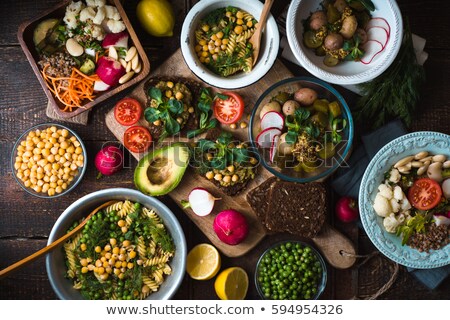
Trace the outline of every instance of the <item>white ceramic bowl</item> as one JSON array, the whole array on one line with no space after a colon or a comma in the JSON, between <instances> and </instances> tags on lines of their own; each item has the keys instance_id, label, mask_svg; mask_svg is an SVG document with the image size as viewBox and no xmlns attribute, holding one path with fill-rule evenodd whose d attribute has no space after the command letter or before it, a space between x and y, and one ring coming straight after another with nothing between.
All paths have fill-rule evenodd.
<instances>
[{"instance_id":1,"label":"white ceramic bowl","mask_svg":"<svg viewBox=\"0 0 450 320\"><path fill-rule=\"evenodd\" d=\"M367 82L375 78L384 72L388 68L395 58L400 48L403 34L403 23L401 14L398 6L395 0L372 0L375 6L375 11L371 12L371 17L382 17L387 21L390 27L390 35L387 43L383 51L375 56L369 64L351 61L342 62L333 67L327 67L323 62L323 57L316 56L314 50L307 48L303 42L303 20L307 19L311 13L321 9L322 0L293 0L289 7L286 24L287 36L290 48L298 62L309 72L315 76L323 80L331 83L343 85L356 84Z\"/></svg>"},{"instance_id":2,"label":"white ceramic bowl","mask_svg":"<svg viewBox=\"0 0 450 320\"><path fill-rule=\"evenodd\" d=\"M133 202L138 202L144 206L155 209L158 215L163 222L171 236L175 245L175 254L169 263L172 269L172 274L167 276L157 292L150 294L146 299L153 300L164 300L169 299L175 294L182 282L185 274L185 270L187 251L187 246L183 230L176 217L169 208L156 198L148 196L136 190L124 188L115 188L111 189L105 189L91 193L79 199L70 205L60 216L52 229L47 243L50 244L65 234L75 221L87 216L94 208L110 200L129 200ZM72 281L66 278L67 268L65 262L63 250L61 244L61 248L57 248L49 253L46 258L46 267L50 283L59 299L70 300L75 300L84 299L78 290L74 289Z\"/></svg>"},{"instance_id":3,"label":"white ceramic bowl","mask_svg":"<svg viewBox=\"0 0 450 320\"><path fill-rule=\"evenodd\" d=\"M199 60L195 51L195 31L199 24L201 19L205 17L211 12L216 9L232 6L242 9L253 15L256 20L259 20L264 4L257 0L235 0L231 1L209 0L202 0L192 7L185 19L182 27L181 36L181 48L184 59L186 63L193 73L203 81L212 86L227 89L235 89L248 86L256 82L264 76L270 69L274 63L277 57L280 41L278 28L275 19L270 14L262 37L260 53L258 59L251 72L247 73L242 72L228 77L223 77L216 74L211 71L203 64Z\"/></svg>"}]
</instances>

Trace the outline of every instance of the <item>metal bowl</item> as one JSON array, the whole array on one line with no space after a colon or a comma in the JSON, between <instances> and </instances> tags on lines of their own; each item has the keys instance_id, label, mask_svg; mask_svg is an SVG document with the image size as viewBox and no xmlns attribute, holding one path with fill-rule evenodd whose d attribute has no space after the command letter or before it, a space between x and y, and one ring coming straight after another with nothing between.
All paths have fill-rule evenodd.
<instances>
[{"instance_id":1,"label":"metal bowl","mask_svg":"<svg viewBox=\"0 0 450 320\"><path fill-rule=\"evenodd\" d=\"M185 237L183 230L176 217L167 206L155 198L147 196L136 190L124 188L115 188L111 189L106 189L94 192L79 199L70 205L61 215L56 222L52 229L47 243L50 244L65 234L73 223L86 216L95 208L101 204L111 200L129 200L133 202L137 202L149 208L154 208L172 237L175 247L175 253L169 264L172 269L172 274L167 276L157 292L150 294L146 299L163 300L169 299L175 294L182 282L185 272L187 249ZM73 288L73 283L65 277L67 270L62 245L48 254L46 260L46 267L50 283L59 299L75 300L84 299L79 291Z\"/></svg>"},{"instance_id":2,"label":"metal bowl","mask_svg":"<svg viewBox=\"0 0 450 320\"><path fill-rule=\"evenodd\" d=\"M25 191L34 196L42 198L54 198L65 195L74 189L78 184L81 180L86 171L87 165L87 155L86 148L83 143L80 137L71 129L63 125L54 123L42 123L34 126L26 130L17 140L13 148L11 156L11 167L13 175L17 182ZM26 138L30 132L38 130L44 130L52 126L56 127L57 130L61 129L65 129L69 131L70 136L75 137L80 144L82 149L83 161L83 166L78 170L78 174L74 176L73 180L68 183L68 187L60 193L56 193L50 197L47 193L37 192L33 189L25 185L23 180L18 177L17 172L15 168L15 162L18 155L18 148L20 145ZM63 165L61 163L61 168Z\"/></svg>"}]
</instances>

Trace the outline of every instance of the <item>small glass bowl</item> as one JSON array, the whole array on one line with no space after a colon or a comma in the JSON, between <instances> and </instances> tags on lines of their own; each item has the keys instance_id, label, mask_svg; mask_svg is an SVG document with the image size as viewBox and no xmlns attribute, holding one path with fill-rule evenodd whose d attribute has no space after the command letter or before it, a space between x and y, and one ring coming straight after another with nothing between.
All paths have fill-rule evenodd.
<instances>
[{"instance_id":1,"label":"small glass bowl","mask_svg":"<svg viewBox=\"0 0 450 320\"><path fill-rule=\"evenodd\" d=\"M326 286L327 280L327 270L325 262L320 253L313 247L311 245L301 241L295 240L287 240L276 243L267 249L260 257L257 263L255 271L255 285L257 289L258 293L262 299L271 300L273 299L272 295L268 296L265 293L262 287L260 280L260 273L262 266L264 258L268 256L273 250L281 248L281 246L290 243L295 246L296 245L300 245L302 249L310 248L311 252L317 259L320 264L321 272L321 276L317 283L317 286L312 290L312 288L308 288L308 290L315 291L316 292L311 292L310 300L317 300L323 292ZM301 267L301 264L305 261L297 260L298 266ZM298 300L307 300L303 297L297 297ZM285 271L292 274L296 270L292 271L287 270ZM299 285L302 285L302 279L299 279ZM293 285L292 280L288 280L290 285ZM298 259L302 259L301 255ZM291 298L283 298L286 299L293 299ZM276 276L273 273L272 276ZM274 281L278 281L276 278Z\"/></svg>"},{"instance_id":2,"label":"small glass bowl","mask_svg":"<svg viewBox=\"0 0 450 320\"><path fill-rule=\"evenodd\" d=\"M14 145L13 150L11 156L11 168L13 175L17 182L25 191L34 196L42 198L54 198L62 196L68 193L74 189L78 184L81 180L86 171L87 163L87 154L85 146L83 142L79 136L71 129L63 125L54 123L43 123L34 126L28 129L19 137ZM69 132L69 136L75 137L80 144L81 149L82 147L83 163L83 167L78 169L78 174L74 176L74 178L68 185L66 189L59 193L54 192L56 193L50 197L47 193L41 192L37 192L30 187L25 186L24 182L18 177L17 172L15 168L16 157L18 156L18 147L20 146L21 142L26 140L26 138L30 132L39 130L43 131L52 126L56 127L56 130L65 129Z\"/></svg>"},{"instance_id":3,"label":"small glass bowl","mask_svg":"<svg viewBox=\"0 0 450 320\"><path fill-rule=\"evenodd\" d=\"M350 154L353 140L354 130L353 120L350 109L342 95L330 85L322 80L310 77L294 77L277 82L270 87L263 93L255 104L251 115L249 127L249 135L252 146L259 155L262 165L270 172L280 179L287 181L301 183L305 183L324 179L330 175L342 165L344 165L346 160ZM346 120L346 126L342 132L343 136L342 142L336 145L336 154L328 159L323 160L321 165L313 171L307 173L302 171L298 172L291 166L283 168L276 164L279 161L285 161L281 158L271 163L270 156L270 148L262 148L257 145L256 140L258 135L261 131L260 118L260 112L264 105L270 102L272 98L281 92L287 92L292 93L301 88L309 88L315 90L318 95L318 99L326 99L331 102L336 100L340 105L342 114L341 117ZM282 133L286 132L286 128L283 128Z\"/></svg>"}]
</instances>

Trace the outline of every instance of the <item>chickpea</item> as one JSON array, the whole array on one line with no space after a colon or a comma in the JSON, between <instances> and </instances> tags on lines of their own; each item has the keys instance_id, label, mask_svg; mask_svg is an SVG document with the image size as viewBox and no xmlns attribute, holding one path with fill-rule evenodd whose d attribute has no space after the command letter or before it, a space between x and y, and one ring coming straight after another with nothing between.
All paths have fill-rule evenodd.
<instances>
[{"instance_id":1,"label":"chickpea","mask_svg":"<svg viewBox=\"0 0 450 320\"><path fill-rule=\"evenodd\" d=\"M223 181L226 183L230 183L232 178L231 177L230 175L227 175L223 177Z\"/></svg>"},{"instance_id":2,"label":"chickpea","mask_svg":"<svg viewBox=\"0 0 450 320\"><path fill-rule=\"evenodd\" d=\"M216 175L215 173L214 179L217 181L221 181L222 179L222 174L218 173Z\"/></svg>"},{"instance_id":3,"label":"chickpea","mask_svg":"<svg viewBox=\"0 0 450 320\"><path fill-rule=\"evenodd\" d=\"M205 175L208 180L212 180L214 177L214 173L211 171L210 171L205 174L207 175Z\"/></svg>"},{"instance_id":4,"label":"chickpea","mask_svg":"<svg viewBox=\"0 0 450 320\"><path fill-rule=\"evenodd\" d=\"M234 32L239 35L240 34L244 31L242 26L241 25L237 25L234 29Z\"/></svg>"},{"instance_id":5,"label":"chickpea","mask_svg":"<svg viewBox=\"0 0 450 320\"><path fill-rule=\"evenodd\" d=\"M237 182L239 180L239 176L235 174L234 174L231 179L232 179L233 182Z\"/></svg>"}]
</instances>

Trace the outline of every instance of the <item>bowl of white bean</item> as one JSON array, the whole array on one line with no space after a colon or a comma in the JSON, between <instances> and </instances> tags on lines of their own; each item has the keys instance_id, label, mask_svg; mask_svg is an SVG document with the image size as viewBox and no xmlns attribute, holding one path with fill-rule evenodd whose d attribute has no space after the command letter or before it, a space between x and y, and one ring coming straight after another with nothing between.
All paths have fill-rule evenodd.
<instances>
[{"instance_id":1,"label":"bowl of white bean","mask_svg":"<svg viewBox=\"0 0 450 320\"><path fill-rule=\"evenodd\" d=\"M20 186L31 195L43 198L52 198L64 195L71 191L79 182L82 178L85 172L87 164L86 149L80 137L72 130L64 125L53 123L43 123L30 128L20 135L13 148L11 159L11 164L13 175Z\"/></svg>"}]
</instances>

